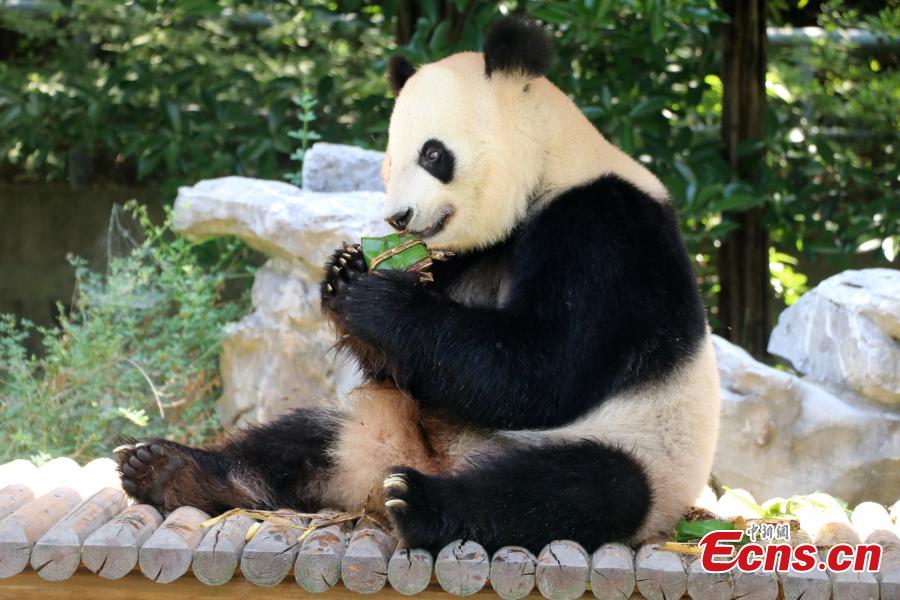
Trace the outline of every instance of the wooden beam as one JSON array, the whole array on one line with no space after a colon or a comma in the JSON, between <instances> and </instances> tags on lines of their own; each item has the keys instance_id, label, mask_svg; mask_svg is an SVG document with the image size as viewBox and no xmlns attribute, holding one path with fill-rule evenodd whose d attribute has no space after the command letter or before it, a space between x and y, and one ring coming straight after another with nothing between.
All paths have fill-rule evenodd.
<instances>
[{"instance_id":1,"label":"wooden beam","mask_svg":"<svg viewBox=\"0 0 900 600\"><path fill-rule=\"evenodd\" d=\"M161 585L153 582L135 571L118 580L103 579L84 569L80 570L64 583L51 583L40 578L35 572L30 570L10 579L0 579L0 598L20 600L72 600L72 598L112 600L241 600L258 597L262 592L267 600L295 600L304 595L293 581L285 581L278 585L264 590L256 586L238 574L225 586L208 586L189 575L169 584ZM328 600L360 600L360 595L349 590L340 583L327 593ZM415 597L424 600L447 600L447 593L433 583ZM407 597L387 587L379 592L378 597L393 600L403 600ZM486 598L495 597L492 591L485 589L477 595ZM542 598L536 590L529 594L530 598ZM640 595L634 595L628 600L643 600Z\"/></svg>"},{"instance_id":2,"label":"wooden beam","mask_svg":"<svg viewBox=\"0 0 900 600\"><path fill-rule=\"evenodd\" d=\"M162 523L164 519L155 508L144 504L137 504L128 508L89 536L82 547L82 561L87 568L103 578L116 579L123 577L133 570L138 562L140 549Z\"/></svg>"},{"instance_id":3,"label":"wooden beam","mask_svg":"<svg viewBox=\"0 0 900 600\"><path fill-rule=\"evenodd\" d=\"M396 548L388 564L388 581L393 589L404 595L415 595L425 589L431 582L433 571L434 559L429 551L422 549Z\"/></svg>"},{"instance_id":4,"label":"wooden beam","mask_svg":"<svg viewBox=\"0 0 900 600\"><path fill-rule=\"evenodd\" d=\"M484 548L480 544L470 541L458 540L447 545L439 552L435 562L435 576L442 589L451 594L458 596L467 596L481 591L487 582L490 566L489 556Z\"/></svg>"},{"instance_id":5,"label":"wooden beam","mask_svg":"<svg viewBox=\"0 0 900 600\"><path fill-rule=\"evenodd\" d=\"M574 600L581 597L586 590L590 578L591 566L591 557L583 547L576 542L568 540L558 540L551 542L545 546L538 556L537 562L536 577L537 586L544 597L550 600Z\"/></svg>"},{"instance_id":6,"label":"wooden beam","mask_svg":"<svg viewBox=\"0 0 900 600\"><path fill-rule=\"evenodd\" d=\"M505 546L496 551L491 559L490 572L490 583L495 592L504 600L517 600L531 594L535 586L535 577L537 565L537 558L526 548L519 546Z\"/></svg>"},{"instance_id":7,"label":"wooden beam","mask_svg":"<svg viewBox=\"0 0 900 600\"><path fill-rule=\"evenodd\" d=\"M344 522L331 525L315 530L305 539L300 547L294 569L295 579L300 587L307 591L317 593L328 591L340 581L341 566L346 550L349 522ZM323 523L335 515L336 511L327 510L319 512Z\"/></svg>"}]
</instances>

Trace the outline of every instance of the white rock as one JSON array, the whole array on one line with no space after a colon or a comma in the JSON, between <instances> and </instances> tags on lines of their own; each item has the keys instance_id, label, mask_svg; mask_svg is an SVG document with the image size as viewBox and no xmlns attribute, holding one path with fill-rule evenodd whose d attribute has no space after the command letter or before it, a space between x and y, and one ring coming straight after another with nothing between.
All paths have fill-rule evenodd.
<instances>
[{"instance_id":1,"label":"white rock","mask_svg":"<svg viewBox=\"0 0 900 600\"><path fill-rule=\"evenodd\" d=\"M374 192L319 193L300 189L288 183L232 176L202 181L193 186L180 188L175 204L174 227L187 236L236 235L261 252L299 262L318 272L329 254L343 240L355 240L364 234L384 234L390 231L380 216L385 194Z\"/></svg>"},{"instance_id":2,"label":"white rock","mask_svg":"<svg viewBox=\"0 0 900 600\"><path fill-rule=\"evenodd\" d=\"M745 488L757 498L783 497L822 490L853 503L867 499L892 503L900 493L900 415L890 407L873 404L850 393L837 394L811 382L757 362L740 348L715 335L714 340L722 389L722 419L714 472L717 481L727 486Z\"/></svg>"},{"instance_id":3,"label":"white rock","mask_svg":"<svg viewBox=\"0 0 900 600\"><path fill-rule=\"evenodd\" d=\"M306 271L287 261L275 257L257 270L252 291L253 312L225 328L221 361L223 392L216 410L223 425L264 422L295 407L345 402L348 391L361 381L353 363L344 357L337 357L332 349L335 339L334 330L323 321L320 308L318 281L311 280Z\"/></svg>"},{"instance_id":4,"label":"white rock","mask_svg":"<svg viewBox=\"0 0 900 600\"><path fill-rule=\"evenodd\" d=\"M889 269L847 270L824 281L781 313L768 345L769 352L789 360L796 369L813 379L827 383L840 389L849 389L869 399L900 406L900 271Z\"/></svg>"},{"instance_id":5,"label":"white rock","mask_svg":"<svg viewBox=\"0 0 900 600\"><path fill-rule=\"evenodd\" d=\"M379 216L384 194L368 192L334 193L309 192L281 182L234 177L203 181L192 187L181 187L175 206L175 228L186 236L235 235L273 258L257 271L252 292L252 312L236 323L227 326L220 360L224 391L217 408L223 425L265 421L292 408L343 401L347 393L360 379L353 363L333 353L334 333L321 315L318 287L323 275L323 262L343 240L357 240L363 234L384 234L388 229Z\"/></svg>"},{"instance_id":6,"label":"white rock","mask_svg":"<svg viewBox=\"0 0 900 600\"><path fill-rule=\"evenodd\" d=\"M362 190L369 191L384 191L384 185L381 173L381 168L385 153L367 150L352 146L320 142L313 145L304 156L303 169L303 188L310 191L333 192Z\"/></svg>"}]
</instances>

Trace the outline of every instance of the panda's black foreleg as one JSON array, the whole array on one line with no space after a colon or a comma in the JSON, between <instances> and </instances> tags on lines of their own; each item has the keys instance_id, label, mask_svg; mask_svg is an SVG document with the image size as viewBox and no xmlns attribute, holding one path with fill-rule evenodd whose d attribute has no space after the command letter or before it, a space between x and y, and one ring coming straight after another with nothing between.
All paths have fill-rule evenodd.
<instances>
[{"instance_id":1,"label":"panda's black foreleg","mask_svg":"<svg viewBox=\"0 0 900 600\"><path fill-rule=\"evenodd\" d=\"M320 507L322 483L327 477L331 464L329 450L335 439L341 422L341 416L333 411L321 409L299 409L285 415L270 423L249 428L218 445L207 448L193 448L164 439L152 439L139 442L132 440L116 449L123 489L138 502L151 504L166 513L180 506L193 506L214 515L232 508L287 509L314 510Z\"/></svg>"},{"instance_id":2,"label":"panda's black foreleg","mask_svg":"<svg viewBox=\"0 0 900 600\"><path fill-rule=\"evenodd\" d=\"M585 440L514 449L498 455L478 457L464 470L448 475L429 476L405 467L394 468L384 482L387 512L397 527L405 545L436 548L459 538L477 541L492 551L503 545L523 545L537 554L545 544L555 539L572 539L591 549L604 542L629 540L641 526L651 506L651 492L645 472L634 459L620 450L592 441Z\"/></svg>"}]
</instances>

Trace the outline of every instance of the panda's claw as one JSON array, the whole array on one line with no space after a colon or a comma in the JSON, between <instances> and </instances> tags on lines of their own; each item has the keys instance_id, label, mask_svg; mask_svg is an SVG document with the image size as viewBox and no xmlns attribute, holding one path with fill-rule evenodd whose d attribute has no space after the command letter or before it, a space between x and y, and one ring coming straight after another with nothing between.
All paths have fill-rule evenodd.
<instances>
[{"instance_id":1,"label":"panda's claw","mask_svg":"<svg viewBox=\"0 0 900 600\"><path fill-rule=\"evenodd\" d=\"M395 473L388 476L383 482L383 487L386 492L393 490L396 490L400 492L404 492L408 489L408 485L403 474L397 474Z\"/></svg>"},{"instance_id":2,"label":"panda's claw","mask_svg":"<svg viewBox=\"0 0 900 600\"><path fill-rule=\"evenodd\" d=\"M386 501L385 504L386 507L394 509L402 509L406 507L406 502L401 499L394 498Z\"/></svg>"},{"instance_id":3,"label":"panda's claw","mask_svg":"<svg viewBox=\"0 0 900 600\"><path fill-rule=\"evenodd\" d=\"M367 272L367 267L362 255L357 247L346 242L342 242L342 247L337 249L325 264L325 279L321 288L324 301L329 302L334 298L349 292L351 283L359 276Z\"/></svg>"}]
</instances>

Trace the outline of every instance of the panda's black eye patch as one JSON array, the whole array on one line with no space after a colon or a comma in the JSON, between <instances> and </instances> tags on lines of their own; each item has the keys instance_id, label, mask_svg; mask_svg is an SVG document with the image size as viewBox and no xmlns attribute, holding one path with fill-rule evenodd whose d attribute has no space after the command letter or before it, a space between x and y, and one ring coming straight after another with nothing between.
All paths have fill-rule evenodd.
<instances>
[{"instance_id":1,"label":"panda's black eye patch","mask_svg":"<svg viewBox=\"0 0 900 600\"><path fill-rule=\"evenodd\" d=\"M418 164L433 176L443 183L448 183L453 179L455 164L455 158L452 152L441 142L435 139L430 139L424 143L421 149L418 160Z\"/></svg>"}]
</instances>

